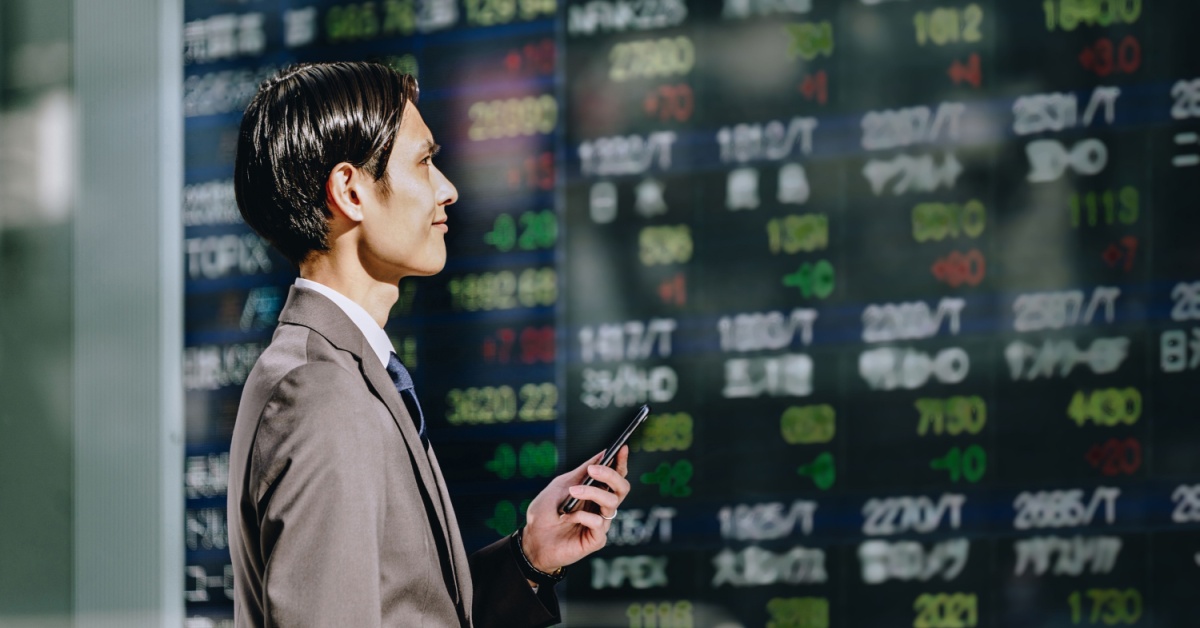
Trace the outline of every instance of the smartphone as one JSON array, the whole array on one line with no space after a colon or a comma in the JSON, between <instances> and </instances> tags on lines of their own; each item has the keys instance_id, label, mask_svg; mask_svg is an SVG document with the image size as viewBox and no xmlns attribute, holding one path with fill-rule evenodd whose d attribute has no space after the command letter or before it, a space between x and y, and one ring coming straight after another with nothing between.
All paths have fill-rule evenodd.
<instances>
[{"instance_id":1,"label":"smartphone","mask_svg":"<svg viewBox=\"0 0 1200 628\"><path fill-rule=\"evenodd\" d=\"M650 405L642 405L631 421L613 443L609 445L598 464L612 466L621 447L625 444L635 431L648 417L650 410ZM568 514L577 510L582 501L574 497L569 497L560 506L558 511L562 514ZM583 483L584 486L590 486L599 483L593 478L588 476Z\"/></svg>"}]
</instances>

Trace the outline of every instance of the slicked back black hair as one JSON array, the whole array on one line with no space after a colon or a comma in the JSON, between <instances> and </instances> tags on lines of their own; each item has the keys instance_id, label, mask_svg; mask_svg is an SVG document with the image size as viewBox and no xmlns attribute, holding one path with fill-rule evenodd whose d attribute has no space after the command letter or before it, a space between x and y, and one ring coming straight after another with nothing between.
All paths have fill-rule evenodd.
<instances>
[{"instance_id":1,"label":"slicked back black hair","mask_svg":"<svg viewBox=\"0 0 1200 628\"><path fill-rule=\"evenodd\" d=\"M381 65L361 61L296 65L265 81L246 109L240 128L235 165L234 187L238 207L245 221L297 266L312 252L328 250L329 217L324 187L334 166L345 161L371 174L384 194L390 192L384 176L405 105L418 99L418 88L414 77Z\"/></svg>"}]
</instances>

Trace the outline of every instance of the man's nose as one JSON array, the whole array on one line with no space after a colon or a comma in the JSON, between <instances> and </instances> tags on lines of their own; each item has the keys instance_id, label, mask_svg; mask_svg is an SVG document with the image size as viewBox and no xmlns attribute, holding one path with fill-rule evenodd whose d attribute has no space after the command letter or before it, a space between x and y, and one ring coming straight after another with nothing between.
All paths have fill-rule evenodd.
<instances>
[{"instance_id":1,"label":"man's nose","mask_svg":"<svg viewBox=\"0 0 1200 628\"><path fill-rule=\"evenodd\" d=\"M451 181L438 169L437 174L439 179L437 189L437 201L439 205L450 205L455 203L458 198L458 191Z\"/></svg>"}]
</instances>

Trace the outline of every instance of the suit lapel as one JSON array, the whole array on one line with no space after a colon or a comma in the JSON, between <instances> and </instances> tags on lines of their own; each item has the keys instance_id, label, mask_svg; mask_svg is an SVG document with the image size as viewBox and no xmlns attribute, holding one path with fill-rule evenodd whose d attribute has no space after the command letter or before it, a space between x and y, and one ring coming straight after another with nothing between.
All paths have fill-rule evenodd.
<instances>
[{"instance_id":1,"label":"suit lapel","mask_svg":"<svg viewBox=\"0 0 1200 628\"><path fill-rule=\"evenodd\" d=\"M469 572L469 564L459 559L464 553L457 525L441 473L431 450L427 453L421 441L415 423L385 369L376 359L361 360L365 377L375 393L387 406L403 436L410 455L420 473L422 485L433 489L437 494L436 499L431 498L443 536L449 549L453 580L456 586L455 601L459 603L468 587L464 587L460 574ZM369 346L364 346L364 352L370 352Z\"/></svg>"},{"instance_id":2,"label":"suit lapel","mask_svg":"<svg viewBox=\"0 0 1200 628\"><path fill-rule=\"evenodd\" d=\"M333 302L316 292L292 286L279 318L280 323L303 325L322 335L333 345L354 355L358 362L364 379L377 397L385 404L403 438L413 467L418 472L421 486L438 494L430 497L440 533L449 548L453 582L456 586L453 596L468 612L471 596L470 580L461 575L469 573L469 566L442 476L431 450L427 455L414 422L385 368L379 361L366 338L349 317Z\"/></svg>"},{"instance_id":3,"label":"suit lapel","mask_svg":"<svg viewBox=\"0 0 1200 628\"><path fill-rule=\"evenodd\" d=\"M389 410L395 423L402 434L405 444L419 471L421 481L425 486L439 488L438 478L429 461L412 418L383 366L373 359L360 360L365 379L378 397L382 400ZM447 529L445 511L439 500L434 500L438 518L443 530Z\"/></svg>"},{"instance_id":4,"label":"suit lapel","mask_svg":"<svg viewBox=\"0 0 1200 628\"><path fill-rule=\"evenodd\" d=\"M470 567L451 501L435 454L431 446L429 453L432 463L432 469L437 481L438 490L445 510L450 521L456 524L448 527L451 552L451 559L454 566L456 581L461 592L463 609L469 618L473 601L473 588L471 579L463 576L470 573Z\"/></svg>"}]
</instances>

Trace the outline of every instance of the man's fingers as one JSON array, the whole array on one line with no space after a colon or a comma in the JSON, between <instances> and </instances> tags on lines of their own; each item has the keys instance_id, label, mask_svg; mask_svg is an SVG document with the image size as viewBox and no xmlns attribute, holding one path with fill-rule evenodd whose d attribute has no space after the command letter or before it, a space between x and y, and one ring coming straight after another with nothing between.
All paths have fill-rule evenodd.
<instances>
[{"instance_id":1,"label":"man's fingers","mask_svg":"<svg viewBox=\"0 0 1200 628\"><path fill-rule=\"evenodd\" d=\"M600 538L604 538L607 533L604 525L611 522L598 514L581 509L561 517L564 523L578 524L585 527L592 531Z\"/></svg>"},{"instance_id":2,"label":"man's fingers","mask_svg":"<svg viewBox=\"0 0 1200 628\"><path fill-rule=\"evenodd\" d=\"M568 490L572 496L584 501L589 501L594 503L602 509L606 509L610 512L617 509L621 501L620 496L607 490L594 486L575 485Z\"/></svg>"},{"instance_id":3,"label":"man's fingers","mask_svg":"<svg viewBox=\"0 0 1200 628\"><path fill-rule=\"evenodd\" d=\"M622 499L629 493L631 486L627 479L620 473L614 469L600 465L592 465L587 469L588 474L594 479L607 485L612 492Z\"/></svg>"},{"instance_id":4,"label":"man's fingers","mask_svg":"<svg viewBox=\"0 0 1200 628\"><path fill-rule=\"evenodd\" d=\"M622 477L626 477L628 472L628 461L629 449L628 445L623 445L617 456L615 468L616 470Z\"/></svg>"}]
</instances>

